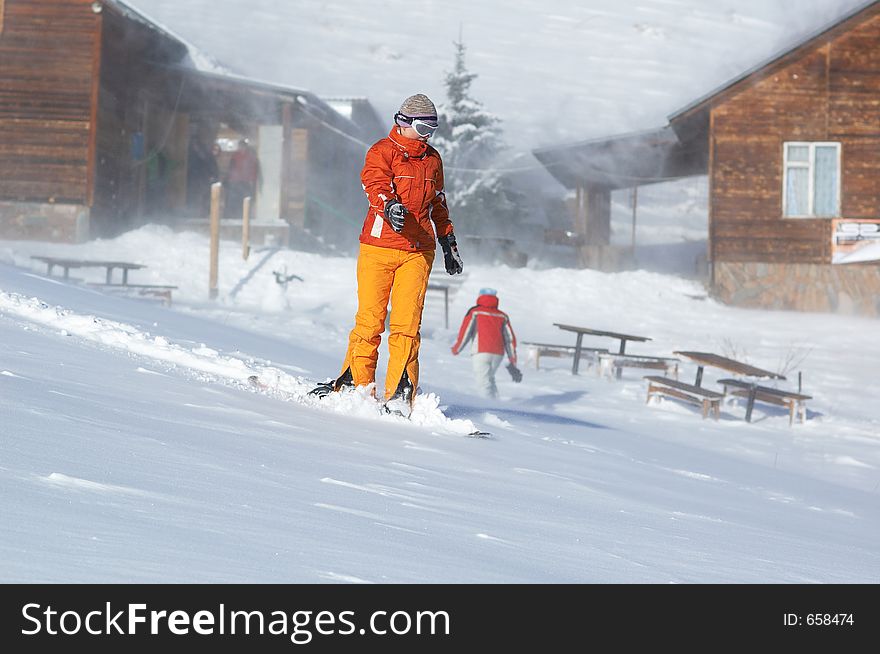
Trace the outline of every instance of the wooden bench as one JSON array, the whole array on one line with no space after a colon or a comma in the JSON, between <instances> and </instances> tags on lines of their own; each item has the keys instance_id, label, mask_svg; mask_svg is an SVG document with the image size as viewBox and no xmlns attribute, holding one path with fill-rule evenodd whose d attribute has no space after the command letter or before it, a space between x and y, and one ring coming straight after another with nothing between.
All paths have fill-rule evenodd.
<instances>
[{"instance_id":1,"label":"wooden bench","mask_svg":"<svg viewBox=\"0 0 880 654\"><path fill-rule=\"evenodd\" d=\"M656 376L645 376L644 378L649 382L646 402L650 402L651 396L660 395L671 397L701 406L704 420L711 412L714 419L718 420L720 413L720 402L724 398L723 394L666 377Z\"/></svg>"},{"instance_id":2,"label":"wooden bench","mask_svg":"<svg viewBox=\"0 0 880 654\"><path fill-rule=\"evenodd\" d=\"M147 284L111 283L88 283L89 286L108 290L125 292L131 290L141 295L146 295L158 297L162 299L165 305L170 306L172 302L172 291L177 289L177 286L169 285Z\"/></svg>"},{"instance_id":3,"label":"wooden bench","mask_svg":"<svg viewBox=\"0 0 880 654\"><path fill-rule=\"evenodd\" d=\"M535 367L539 370L540 362L541 356L558 357L573 356L577 348L573 345L566 345L542 343L523 341L522 344L528 346L535 354ZM590 363L594 363L598 361L598 354L607 353L608 349L598 348L588 348L580 347L582 356L586 353Z\"/></svg>"},{"instance_id":4,"label":"wooden bench","mask_svg":"<svg viewBox=\"0 0 880 654\"><path fill-rule=\"evenodd\" d=\"M809 395L760 385L748 381L737 379L722 379L717 382L723 386L725 395L747 398L746 421L750 422L754 402L759 401L788 408L789 412L789 425L793 424L795 415L797 414L799 422L803 423L806 419L806 409L805 402L813 397Z\"/></svg>"},{"instance_id":5,"label":"wooden bench","mask_svg":"<svg viewBox=\"0 0 880 654\"><path fill-rule=\"evenodd\" d=\"M600 376L607 373L610 377L613 373L617 378L621 378L622 368L627 367L664 370L666 375L678 379L678 372L679 360L675 358L650 356L619 354L606 352L598 355L600 365L599 370Z\"/></svg>"}]
</instances>

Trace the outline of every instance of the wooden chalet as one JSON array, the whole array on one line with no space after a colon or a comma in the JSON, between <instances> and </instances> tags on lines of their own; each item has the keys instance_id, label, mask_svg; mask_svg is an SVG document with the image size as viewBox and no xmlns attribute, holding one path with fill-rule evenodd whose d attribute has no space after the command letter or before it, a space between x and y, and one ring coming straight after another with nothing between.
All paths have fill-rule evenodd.
<instances>
[{"instance_id":1,"label":"wooden chalet","mask_svg":"<svg viewBox=\"0 0 880 654\"><path fill-rule=\"evenodd\" d=\"M364 203L358 175L374 126L362 127L307 91L259 81L232 74L122 0L0 0L0 238L75 241L110 236L148 222L166 222L178 229L206 222L210 181L204 169L204 153L221 144L215 160L221 168L241 138L250 141L259 155L262 179L255 203L250 234L258 236L261 227L293 242L328 231L338 233L339 220L362 215Z\"/></svg>"},{"instance_id":2,"label":"wooden chalet","mask_svg":"<svg viewBox=\"0 0 880 654\"><path fill-rule=\"evenodd\" d=\"M663 181L687 175L709 175L708 248L711 293L725 302L742 306L880 315L880 1L864 3L842 18L671 115L667 127L651 132L534 151L536 156L561 183L577 191L577 228L597 247L607 246L608 198L610 190Z\"/></svg>"}]
</instances>

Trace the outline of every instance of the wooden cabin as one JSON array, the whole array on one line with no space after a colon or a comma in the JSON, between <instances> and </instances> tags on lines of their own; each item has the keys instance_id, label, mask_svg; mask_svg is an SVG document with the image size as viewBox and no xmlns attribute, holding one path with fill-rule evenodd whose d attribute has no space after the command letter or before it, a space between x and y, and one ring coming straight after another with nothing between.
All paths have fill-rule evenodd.
<instances>
[{"instance_id":1,"label":"wooden cabin","mask_svg":"<svg viewBox=\"0 0 880 654\"><path fill-rule=\"evenodd\" d=\"M220 168L242 138L257 150L262 176L252 215L251 236L264 230L281 236L281 245L340 232L339 223L361 215L365 207L358 175L374 126L362 127L308 91L259 81L233 74L121 0L0 0L0 185L0 238L72 241L111 236L152 221L183 229L206 223L211 177L205 170L205 153L223 144L213 155Z\"/></svg>"},{"instance_id":2,"label":"wooden cabin","mask_svg":"<svg viewBox=\"0 0 880 654\"><path fill-rule=\"evenodd\" d=\"M709 175L708 253L711 293L723 301L740 306L880 315L880 1L864 3L844 17L669 116L669 126L657 132L676 136L663 144L656 139L618 138L576 144L577 155L566 166L558 163L564 147L534 153L560 181L590 198L609 186L596 171L614 180L614 188L622 188L627 175L636 180L628 185L673 179L685 173ZM590 155L621 140L626 156L602 161ZM684 165L668 167L682 154ZM644 168L653 157L654 165Z\"/></svg>"}]
</instances>

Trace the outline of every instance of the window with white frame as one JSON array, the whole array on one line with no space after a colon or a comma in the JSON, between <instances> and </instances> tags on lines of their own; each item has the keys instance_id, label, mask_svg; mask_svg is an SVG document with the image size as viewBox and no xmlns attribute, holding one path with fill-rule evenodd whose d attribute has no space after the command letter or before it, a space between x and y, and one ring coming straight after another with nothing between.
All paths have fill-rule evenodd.
<instances>
[{"instance_id":1,"label":"window with white frame","mask_svg":"<svg viewBox=\"0 0 880 654\"><path fill-rule=\"evenodd\" d=\"M786 142L784 145L783 216L792 218L835 217L840 215L840 143L828 142Z\"/></svg>"}]
</instances>

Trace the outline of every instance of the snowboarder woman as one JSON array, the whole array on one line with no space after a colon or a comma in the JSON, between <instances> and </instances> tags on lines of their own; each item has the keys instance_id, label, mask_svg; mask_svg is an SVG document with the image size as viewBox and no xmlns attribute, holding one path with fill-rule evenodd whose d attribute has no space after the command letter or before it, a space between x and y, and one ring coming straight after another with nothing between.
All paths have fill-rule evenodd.
<instances>
[{"instance_id":1,"label":"snowboarder woman","mask_svg":"<svg viewBox=\"0 0 880 654\"><path fill-rule=\"evenodd\" d=\"M388 342L389 358L386 372L384 401L401 400L408 413L418 388L420 327L428 281L435 256L435 235L443 251L446 271L452 276L463 270L445 198L443 168L440 153L426 142L438 126L437 112L431 100L421 93L406 98L394 118L395 123L388 136L375 143L366 154L361 180L370 205L362 228L357 266L358 308L340 376L334 381L319 385L312 393L321 397L345 387L365 386L374 383L380 343L390 300L391 304Z\"/></svg>"},{"instance_id":2,"label":"snowboarder woman","mask_svg":"<svg viewBox=\"0 0 880 654\"><path fill-rule=\"evenodd\" d=\"M452 347L452 355L458 355L467 344L473 340L471 360L477 390L482 396L496 399L498 395L495 379L496 372L506 354L509 360L507 368L514 382L519 383L523 377L516 365L516 338L507 314L499 310L497 293L495 289L485 288L480 290L476 305L469 309L462 322L456 342Z\"/></svg>"}]
</instances>

